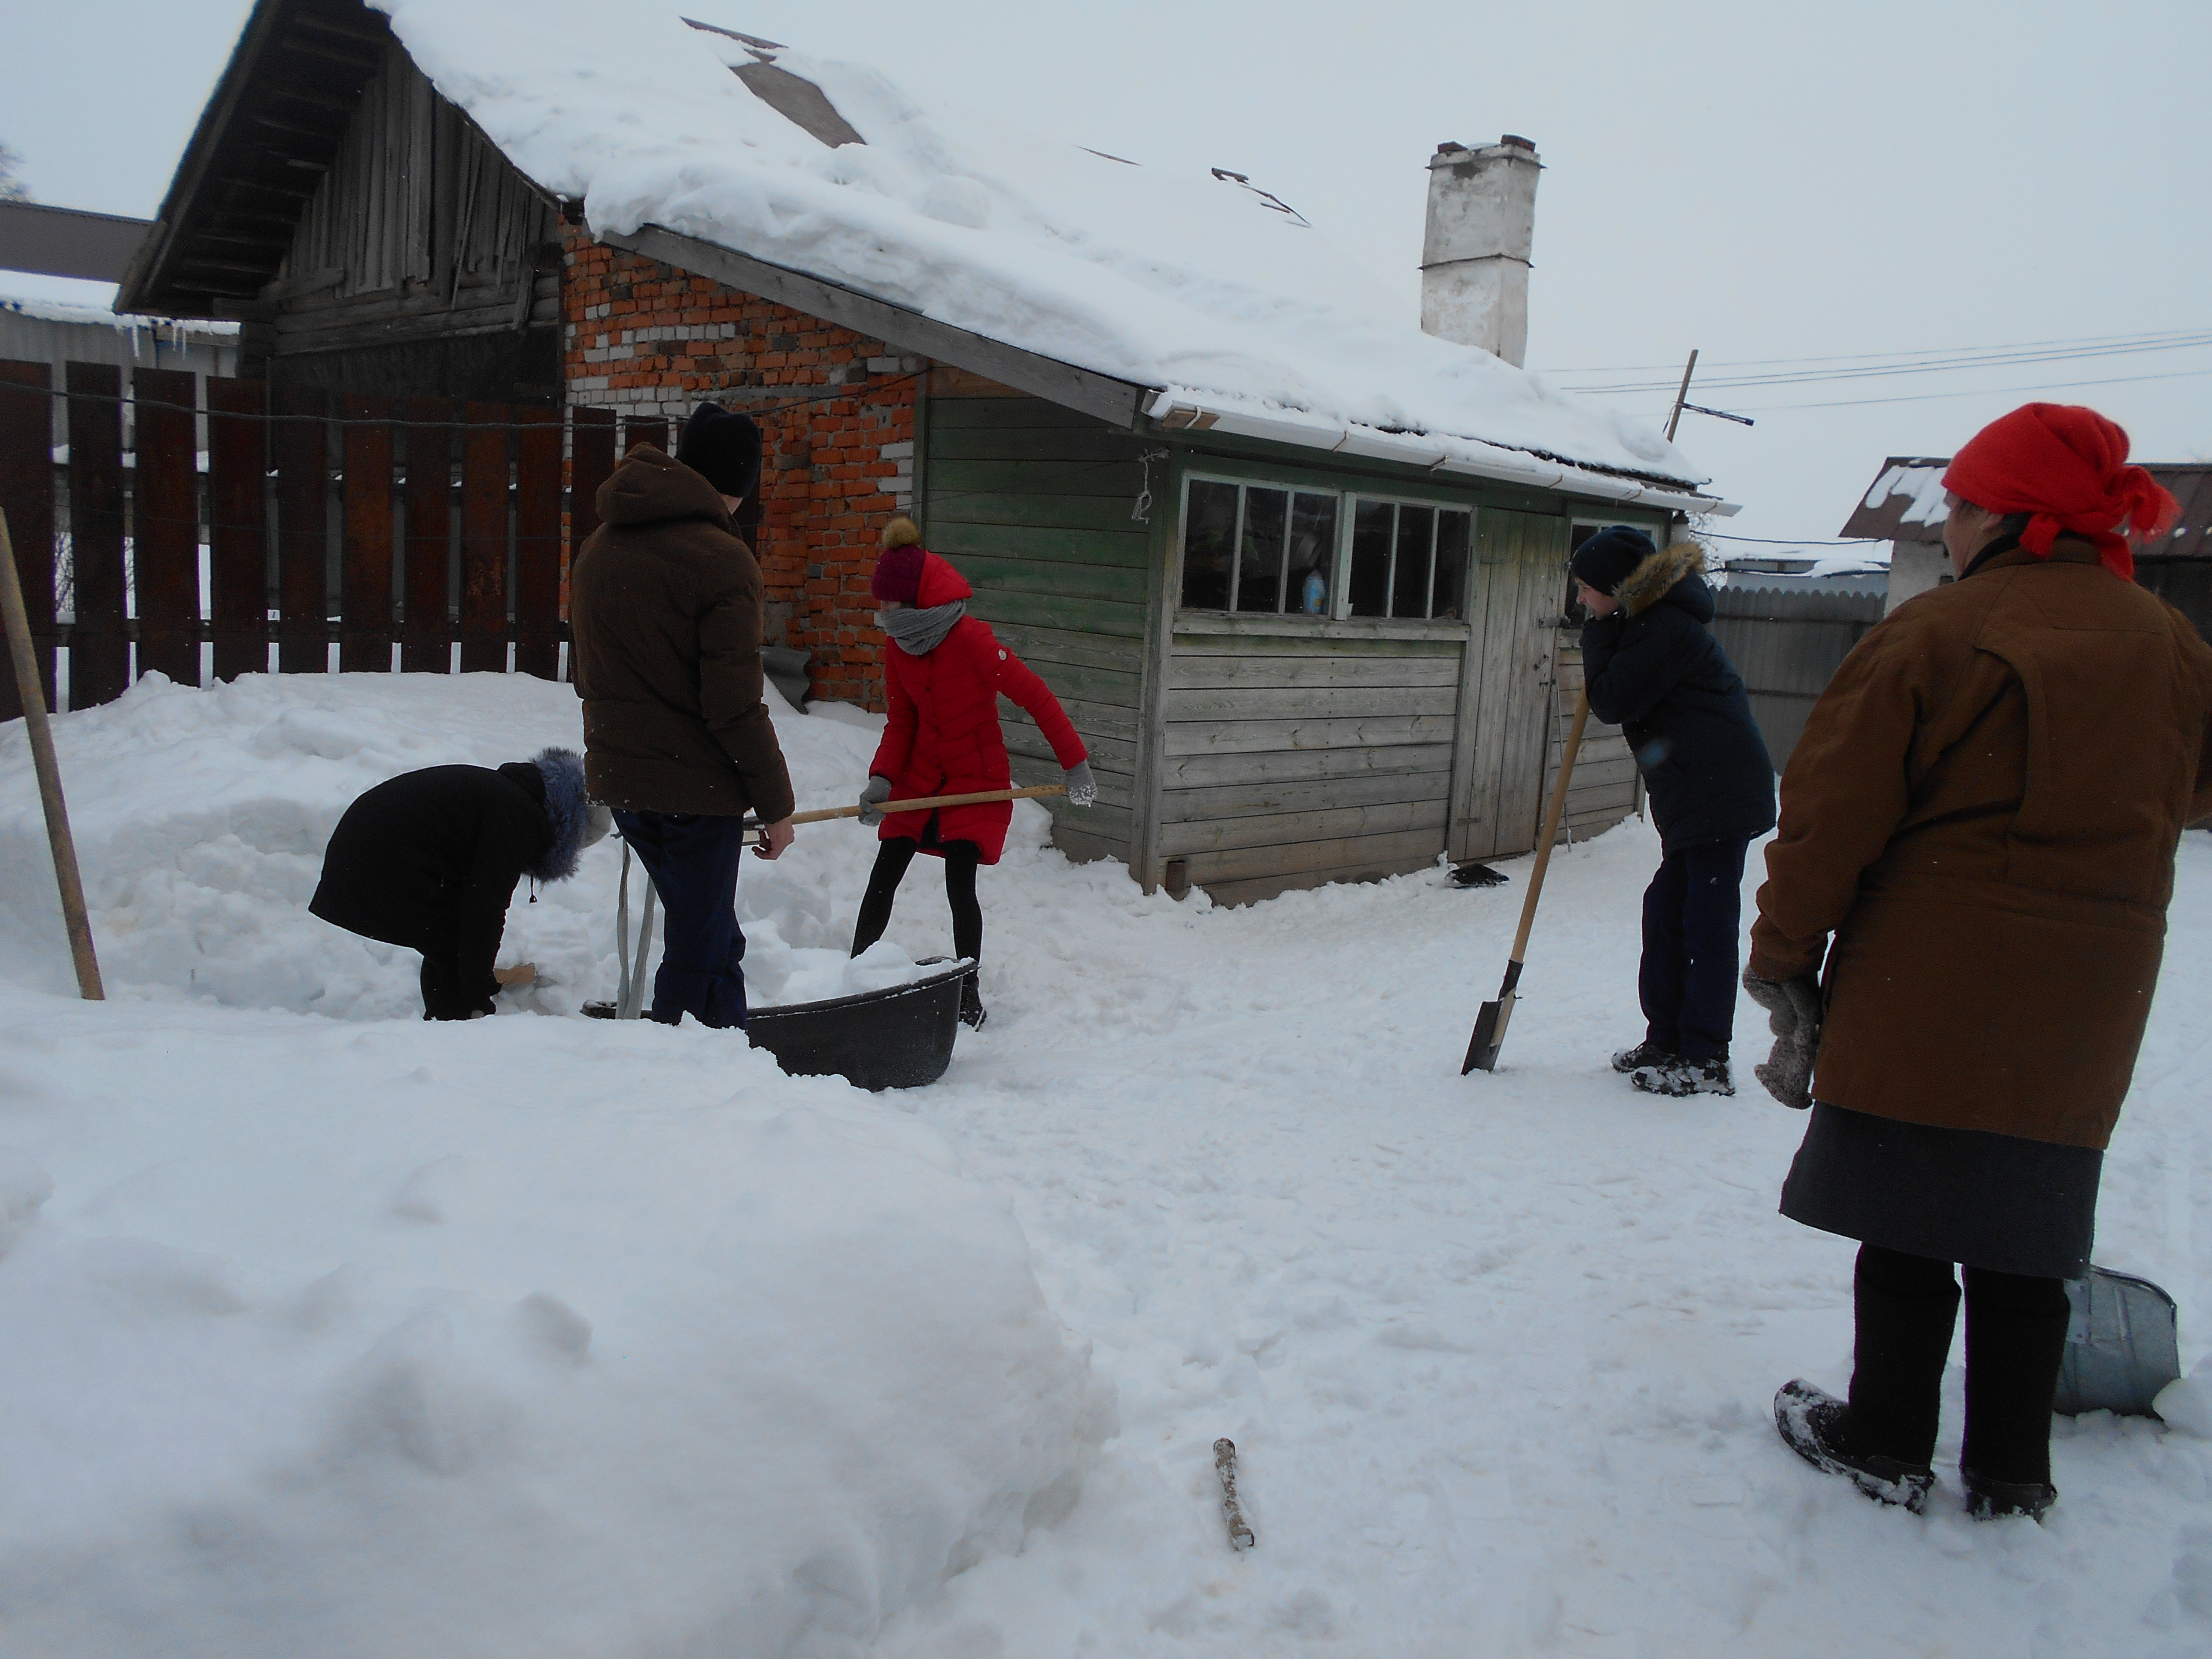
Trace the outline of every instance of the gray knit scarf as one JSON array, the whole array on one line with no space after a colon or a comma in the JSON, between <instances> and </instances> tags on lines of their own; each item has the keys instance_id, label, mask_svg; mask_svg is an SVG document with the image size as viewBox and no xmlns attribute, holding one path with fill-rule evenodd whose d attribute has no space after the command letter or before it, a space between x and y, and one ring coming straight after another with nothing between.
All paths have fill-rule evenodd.
<instances>
[{"instance_id":1,"label":"gray knit scarf","mask_svg":"<svg viewBox=\"0 0 2212 1659\"><path fill-rule=\"evenodd\" d=\"M937 606L920 609L909 607L894 611L880 611L876 613L876 622L899 647L910 655L922 656L935 649L964 614L965 601L957 600Z\"/></svg>"}]
</instances>

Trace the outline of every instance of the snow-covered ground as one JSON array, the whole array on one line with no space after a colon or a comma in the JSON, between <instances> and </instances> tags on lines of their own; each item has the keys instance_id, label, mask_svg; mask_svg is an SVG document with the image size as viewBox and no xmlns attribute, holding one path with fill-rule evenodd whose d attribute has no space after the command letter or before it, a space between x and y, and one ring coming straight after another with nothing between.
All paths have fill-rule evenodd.
<instances>
[{"instance_id":1,"label":"snow-covered ground","mask_svg":"<svg viewBox=\"0 0 2212 1659\"><path fill-rule=\"evenodd\" d=\"M514 917L515 945L564 981L504 1018L451 1027L411 1018L412 966L304 917L321 836L353 792L398 769L578 741L572 694L521 678L263 678L204 693L155 684L58 723L113 1001L72 1001L20 726L0 728L0 1649L15 1655L2200 1655L2212 1645L2212 1444L2148 1421L2061 1423L2051 1523L1973 1526L1948 1483L1923 1520L1875 1508L1781 1448L1766 1404L1780 1381L1847 1377L1850 1245L1783 1221L1773 1203L1802 1121L1759 1096L1666 1103L1633 1094L1604 1066L1634 1022L1634 903L1656 850L1637 823L1559 857L1502 1072L1457 1076L1474 1006L1493 990L1522 889L1459 892L1431 873L1227 911L1139 894L1117 865L1067 866L1027 806L985 893L987 1026L936 1088L882 1097L781 1075L724 1034L549 1018L611 988L613 843ZM2212 943L2212 836L2185 842L2166 976L2105 1182L2100 1259L2164 1282L2183 1303L2185 1359L2202 1358L2212 1235L2203 1121ZM746 878L749 926L797 957L850 930L872 838L831 824ZM874 741L868 720L836 714L780 719L805 806L849 799ZM910 957L945 950L950 923L927 867L913 875L890 938ZM1227 1550L1209 1448L1235 1437L1257 1550ZM1956 1375L1939 1463L1957 1448Z\"/></svg>"}]
</instances>

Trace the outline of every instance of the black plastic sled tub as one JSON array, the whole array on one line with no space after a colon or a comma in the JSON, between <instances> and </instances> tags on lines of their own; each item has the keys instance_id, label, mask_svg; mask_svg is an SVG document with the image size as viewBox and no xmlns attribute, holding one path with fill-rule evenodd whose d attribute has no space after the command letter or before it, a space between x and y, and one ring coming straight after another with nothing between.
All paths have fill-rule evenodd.
<instances>
[{"instance_id":1,"label":"black plastic sled tub","mask_svg":"<svg viewBox=\"0 0 2212 1659\"><path fill-rule=\"evenodd\" d=\"M949 1066L957 1031L961 984L972 968L964 962L889 989L787 1006L749 1009L745 1031L751 1046L769 1051L785 1073L804 1076L839 1076L869 1091L923 1086L939 1080Z\"/></svg>"}]
</instances>

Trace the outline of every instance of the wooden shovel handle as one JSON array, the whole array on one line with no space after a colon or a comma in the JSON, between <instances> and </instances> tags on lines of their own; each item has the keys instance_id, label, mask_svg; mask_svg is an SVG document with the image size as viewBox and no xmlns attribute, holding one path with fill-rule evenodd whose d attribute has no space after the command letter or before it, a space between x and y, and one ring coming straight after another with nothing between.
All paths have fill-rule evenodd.
<instances>
[{"instance_id":1,"label":"wooden shovel handle","mask_svg":"<svg viewBox=\"0 0 2212 1659\"><path fill-rule=\"evenodd\" d=\"M1577 754L1590 710L1586 683L1578 693L1577 705L1559 775L1548 805L1540 839L1510 958L1516 965L1523 961L1552 850L1564 812L1564 807Z\"/></svg>"},{"instance_id":2,"label":"wooden shovel handle","mask_svg":"<svg viewBox=\"0 0 2212 1659\"><path fill-rule=\"evenodd\" d=\"M1066 794L1065 783L998 791L977 793L884 803L876 809L886 817L967 805L989 804ZM864 809L860 805L796 813L787 821L795 825L858 817Z\"/></svg>"}]
</instances>

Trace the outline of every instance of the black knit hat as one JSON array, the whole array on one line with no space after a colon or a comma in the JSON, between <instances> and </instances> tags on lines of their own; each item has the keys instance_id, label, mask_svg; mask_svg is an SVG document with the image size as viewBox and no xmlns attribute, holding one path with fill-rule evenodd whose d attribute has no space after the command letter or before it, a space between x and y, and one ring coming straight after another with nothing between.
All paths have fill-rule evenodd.
<instances>
[{"instance_id":1,"label":"black knit hat","mask_svg":"<svg viewBox=\"0 0 2212 1659\"><path fill-rule=\"evenodd\" d=\"M750 416L710 402L701 404L686 422L677 447L676 460L702 475L722 495L741 498L751 495L758 483L762 466L762 441L758 427Z\"/></svg>"},{"instance_id":2,"label":"black knit hat","mask_svg":"<svg viewBox=\"0 0 2212 1659\"><path fill-rule=\"evenodd\" d=\"M1656 553L1656 545L1645 532L1627 526L1613 526L1599 531L1576 550L1570 564L1572 576L1600 592L1612 595L1643 561Z\"/></svg>"}]
</instances>

